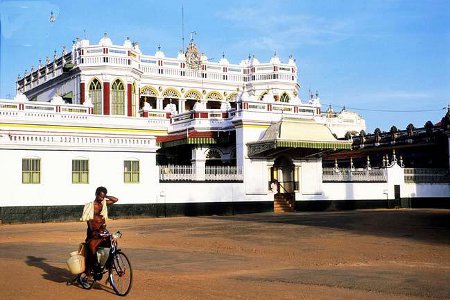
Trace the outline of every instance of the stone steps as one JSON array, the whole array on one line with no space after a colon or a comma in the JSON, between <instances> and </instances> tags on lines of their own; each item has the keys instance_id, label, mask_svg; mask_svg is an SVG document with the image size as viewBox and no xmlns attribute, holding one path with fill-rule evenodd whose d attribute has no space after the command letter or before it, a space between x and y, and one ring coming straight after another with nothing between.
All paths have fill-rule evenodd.
<instances>
[{"instance_id":1,"label":"stone steps","mask_svg":"<svg viewBox=\"0 0 450 300\"><path fill-rule=\"evenodd\" d=\"M289 194L276 194L274 198L274 212L276 213L289 212L295 212L295 200L291 199L294 197Z\"/></svg>"}]
</instances>

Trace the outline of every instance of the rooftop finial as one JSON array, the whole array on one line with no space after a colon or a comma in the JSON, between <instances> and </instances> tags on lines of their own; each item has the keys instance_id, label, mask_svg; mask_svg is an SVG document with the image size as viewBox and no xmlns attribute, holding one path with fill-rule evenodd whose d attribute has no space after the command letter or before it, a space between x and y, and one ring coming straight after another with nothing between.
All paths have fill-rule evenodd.
<instances>
[{"instance_id":1,"label":"rooftop finial","mask_svg":"<svg viewBox=\"0 0 450 300\"><path fill-rule=\"evenodd\" d=\"M193 43L194 41L194 35L198 34L197 33L196 31L192 31L191 33L190 31L190 42Z\"/></svg>"}]
</instances>

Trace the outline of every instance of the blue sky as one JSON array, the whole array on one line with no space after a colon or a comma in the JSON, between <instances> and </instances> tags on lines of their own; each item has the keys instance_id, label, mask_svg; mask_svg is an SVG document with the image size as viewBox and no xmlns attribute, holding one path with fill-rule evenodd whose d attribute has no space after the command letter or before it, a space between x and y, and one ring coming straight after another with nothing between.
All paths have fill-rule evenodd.
<instances>
[{"instance_id":1,"label":"blue sky","mask_svg":"<svg viewBox=\"0 0 450 300\"><path fill-rule=\"evenodd\" d=\"M73 38L86 36L92 43L97 43L106 31L115 44L122 44L126 37L139 42L141 50L146 54L154 54L159 44L167 56L175 56L181 47L181 6L184 6L184 25L186 42L190 31L197 31L196 42L200 50L210 58L220 58L223 52L232 63L238 63L250 54L255 56L262 62L268 61L275 51L286 62L290 54L295 56L299 70L300 98L306 102L309 90L319 92L324 110L330 104L338 111L344 106L359 113L366 119L368 133L378 127L387 132L393 124L402 129L411 123L420 128L429 120L437 123L445 113L450 100L450 0L366 0L283 0L173 1L102 1L88 0L66 1L2 1L0 5L1 28L0 63L0 97L5 98L15 94L15 79L47 56L52 57L55 49L60 55L63 44L70 48ZM52 10L57 19L53 24L48 21Z\"/></svg>"}]
</instances>

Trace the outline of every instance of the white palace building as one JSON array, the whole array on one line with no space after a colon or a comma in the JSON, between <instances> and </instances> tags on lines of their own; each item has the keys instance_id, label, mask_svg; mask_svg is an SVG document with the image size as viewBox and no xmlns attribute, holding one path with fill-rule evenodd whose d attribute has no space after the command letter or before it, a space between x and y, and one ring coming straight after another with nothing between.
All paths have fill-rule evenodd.
<instances>
[{"instance_id":1,"label":"white palace building","mask_svg":"<svg viewBox=\"0 0 450 300\"><path fill-rule=\"evenodd\" d=\"M353 170L353 175L344 178L338 167L331 171L322 167L322 156L341 150L352 150L352 140L349 136L365 130L365 122L358 114L344 110L338 113L321 111L321 104L317 93L304 102L299 99L298 68L292 56L284 63L276 54L267 62L260 62L254 56L232 65L224 56L215 63L199 52L192 39L186 50L173 57L167 57L160 49L153 55L142 54L138 45L127 40L121 45L114 45L106 33L97 45L85 40L75 40L70 52L64 48L61 53L32 68L17 80L17 94L14 100L0 99L0 165L3 171L0 193L0 219L4 222L37 222L78 219L84 203L93 200L96 186L104 186L121 200L110 211L111 217L228 214L253 212L302 210L305 203L338 202L350 203L352 208L387 207L389 200L398 198L396 185L401 185L401 198L424 197L447 197L450 193L449 184L405 184L404 171L393 155L385 168L369 168Z\"/></svg>"}]
</instances>

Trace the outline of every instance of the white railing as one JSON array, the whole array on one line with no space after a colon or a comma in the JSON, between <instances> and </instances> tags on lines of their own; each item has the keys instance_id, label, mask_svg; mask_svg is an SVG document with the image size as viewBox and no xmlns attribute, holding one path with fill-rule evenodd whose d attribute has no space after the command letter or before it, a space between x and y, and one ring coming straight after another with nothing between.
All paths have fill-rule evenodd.
<instances>
[{"instance_id":1,"label":"white railing","mask_svg":"<svg viewBox=\"0 0 450 300\"><path fill-rule=\"evenodd\" d=\"M190 165L165 165L163 166L159 166L160 176L159 175L160 181L229 181L242 181L243 179L242 169L240 167L232 166L206 166L203 168L195 168Z\"/></svg>"},{"instance_id":2,"label":"white railing","mask_svg":"<svg viewBox=\"0 0 450 300\"><path fill-rule=\"evenodd\" d=\"M307 116L311 117L315 115L315 108L307 104L303 105L297 105L289 103L280 102L276 102L270 103L258 101L244 101L241 105L242 110L257 111L264 111L276 113L290 113L298 115Z\"/></svg>"},{"instance_id":3,"label":"white railing","mask_svg":"<svg viewBox=\"0 0 450 300\"><path fill-rule=\"evenodd\" d=\"M322 178L323 182L387 182L387 174L385 169L359 169L355 170L345 169L323 168L323 174Z\"/></svg>"},{"instance_id":4,"label":"white railing","mask_svg":"<svg viewBox=\"0 0 450 300\"><path fill-rule=\"evenodd\" d=\"M205 169L205 180L208 181L239 181L243 180L243 178L242 169L238 167L234 166L206 166Z\"/></svg>"},{"instance_id":5,"label":"white railing","mask_svg":"<svg viewBox=\"0 0 450 300\"><path fill-rule=\"evenodd\" d=\"M404 168L404 177L405 183L450 183L450 174L448 169L444 169L422 168Z\"/></svg>"}]
</instances>

